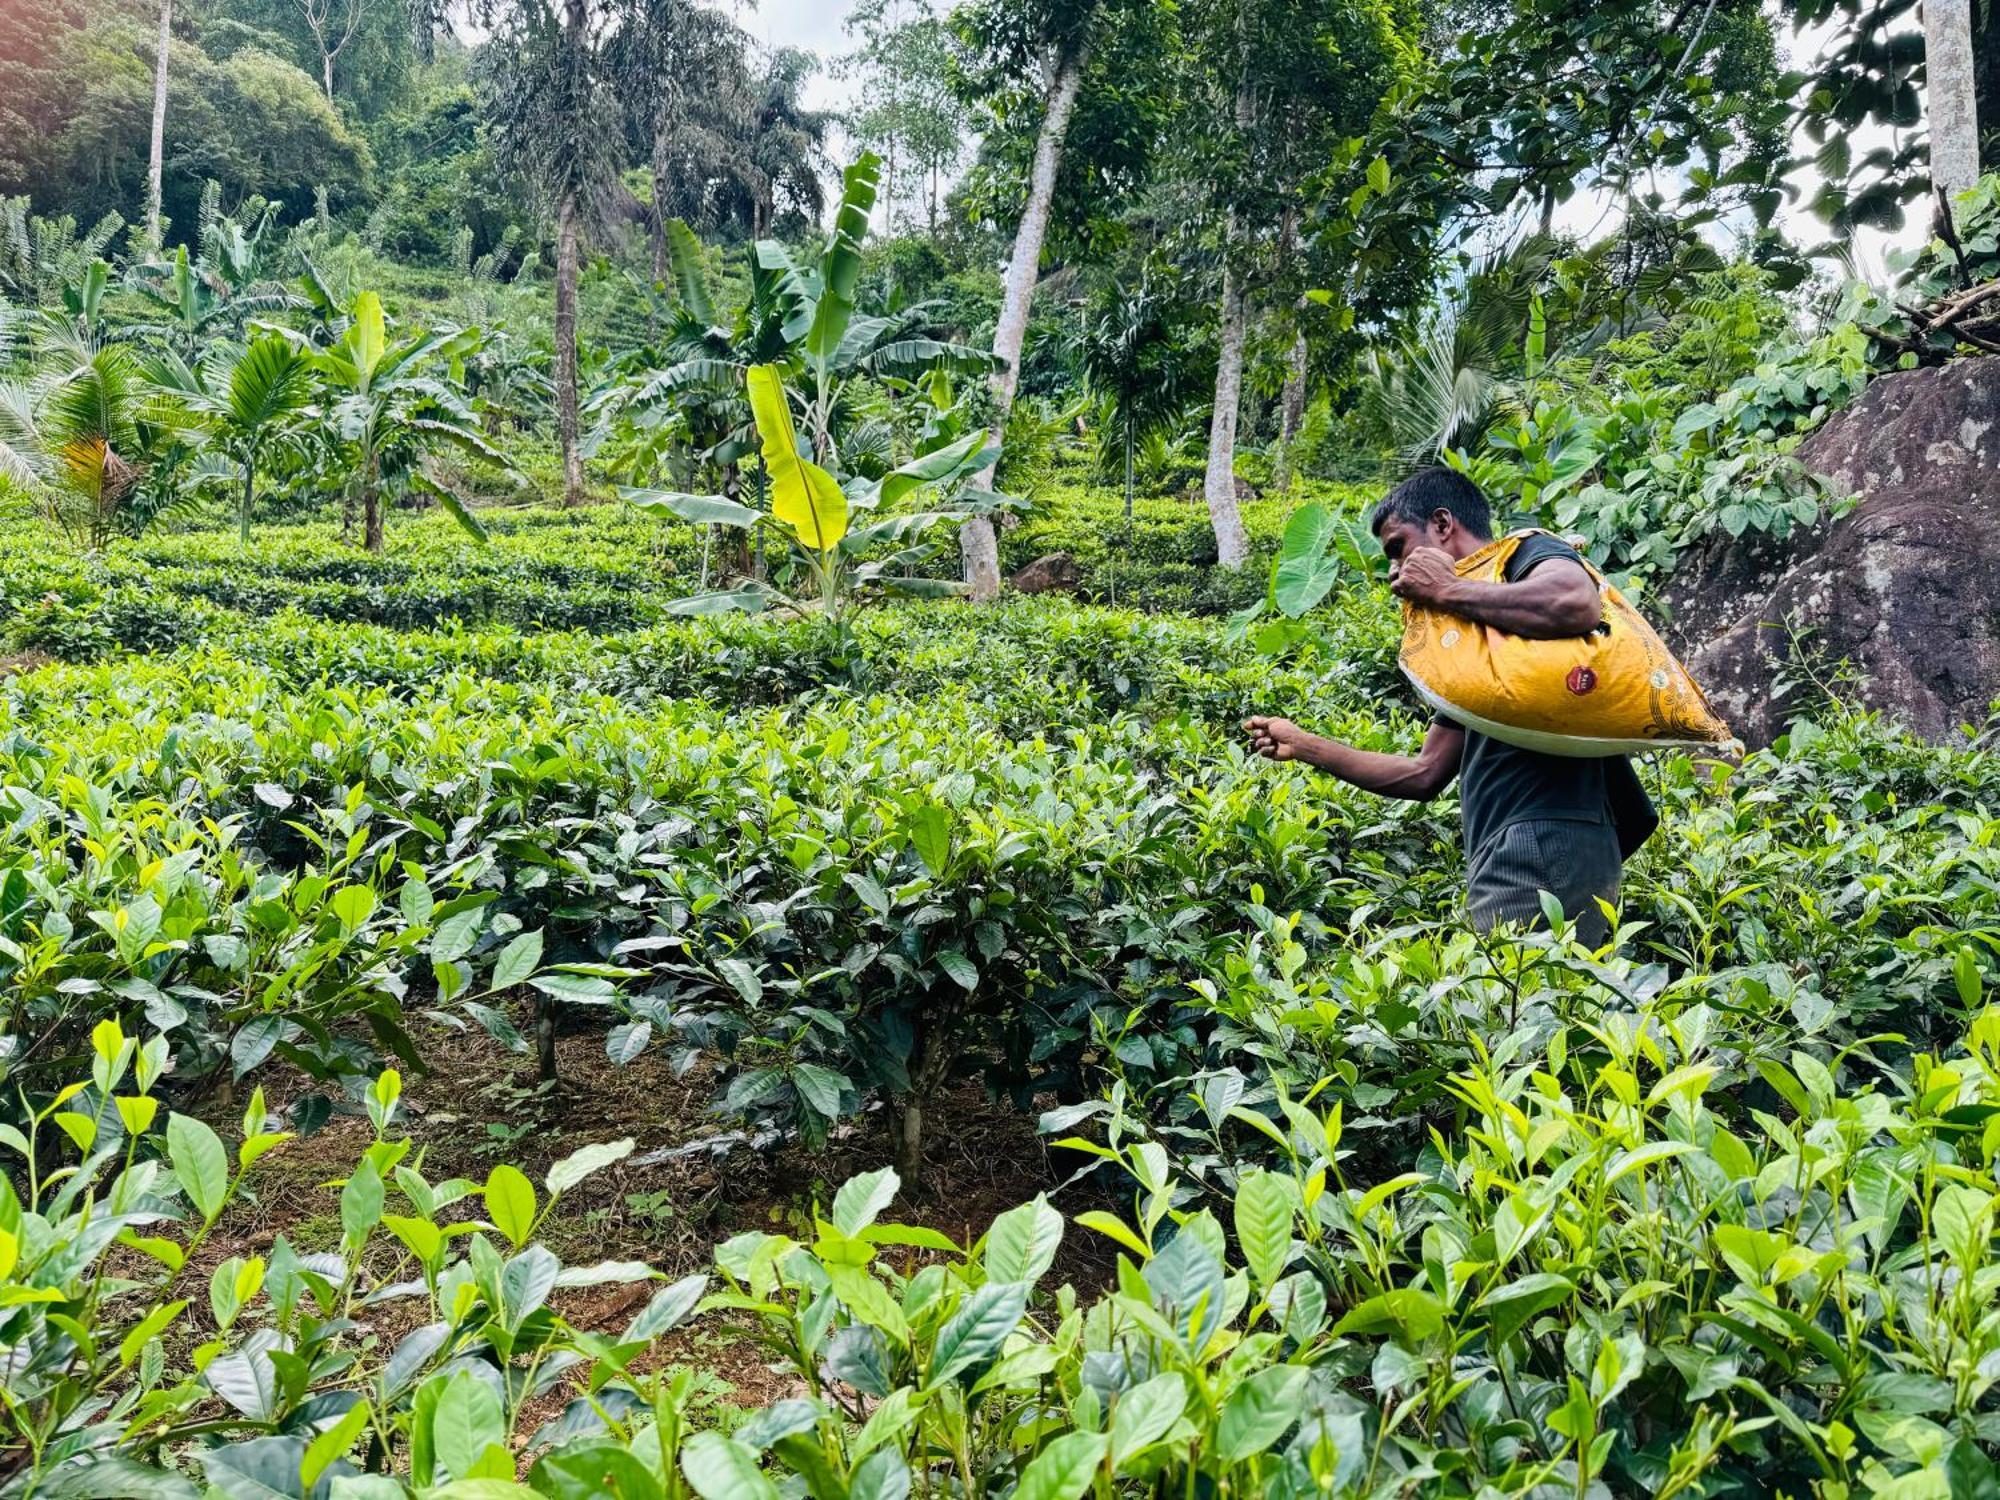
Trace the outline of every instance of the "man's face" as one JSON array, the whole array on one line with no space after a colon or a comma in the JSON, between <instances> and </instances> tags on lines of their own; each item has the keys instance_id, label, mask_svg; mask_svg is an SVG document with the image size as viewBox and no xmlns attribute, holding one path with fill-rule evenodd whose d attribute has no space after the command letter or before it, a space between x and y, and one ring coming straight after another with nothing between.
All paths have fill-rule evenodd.
<instances>
[{"instance_id":1,"label":"man's face","mask_svg":"<svg viewBox=\"0 0 2000 1500\"><path fill-rule=\"evenodd\" d=\"M1376 534L1390 565L1390 581L1392 586L1399 577L1402 563L1410 552L1420 547L1433 547L1444 551L1455 560L1461 560L1481 545L1456 519L1450 512L1441 508L1432 512L1426 523L1419 525L1397 518L1386 519Z\"/></svg>"},{"instance_id":2,"label":"man's face","mask_svg":"<svg viewBox=\"0 0 2000 1500\"><path fill-rule=\"evenodd\" d=\"M1384 522L1377 533L1378 539L1389 562L1389 578L1392 585L1398 580L1403 561L1411 551L1419 547L1441 545L1441 539L1433 534L1434 527L1421 527L1400 518L1390 518Z\"/></svg>"}]
</instances>

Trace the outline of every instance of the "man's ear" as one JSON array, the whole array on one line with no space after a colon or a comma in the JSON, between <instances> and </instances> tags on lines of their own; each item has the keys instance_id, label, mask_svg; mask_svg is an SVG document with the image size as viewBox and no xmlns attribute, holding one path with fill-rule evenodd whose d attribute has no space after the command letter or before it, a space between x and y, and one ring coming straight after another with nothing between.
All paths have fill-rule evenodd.
<instances>
[{"instance_id":1,"label":"man's ear","mask_svg":"<svg viewBox=\"0 0 2000 1500\"><path fill-rule=\"evenodd\" d=\"M1435 540L1441 544L1449 539L1455 526L1455 518L1449 510L1441 507L1433 511L1430 521L1430 531Z\"/></svg>"}]
</instances>

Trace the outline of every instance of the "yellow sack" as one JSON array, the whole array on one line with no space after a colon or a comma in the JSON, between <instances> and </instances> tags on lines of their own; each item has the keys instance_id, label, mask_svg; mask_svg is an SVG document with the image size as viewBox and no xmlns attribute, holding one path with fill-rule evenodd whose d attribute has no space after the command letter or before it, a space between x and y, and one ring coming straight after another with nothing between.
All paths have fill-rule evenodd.
<instances>
[{"instance_id":1,"label":"yellow sack","mask_svg":"<svg viewBox=\"0 0 2000 1500\"><path fill-rule=\"evenodd\" d=\"M1439 714L1495 739L1545 753L1578 757L1598 757L1662 748L1723 745L1731 741L1730 729L1712 710L1687 672L1634 607L1579 554L1601 591L1605 620L1589 637L1526 639L1406 601L1400 665L1424 700ZM1531 530L1498 539L1455 565L1458 576L1502 583L1507 562Z\"/></svg>"}]
</instances>

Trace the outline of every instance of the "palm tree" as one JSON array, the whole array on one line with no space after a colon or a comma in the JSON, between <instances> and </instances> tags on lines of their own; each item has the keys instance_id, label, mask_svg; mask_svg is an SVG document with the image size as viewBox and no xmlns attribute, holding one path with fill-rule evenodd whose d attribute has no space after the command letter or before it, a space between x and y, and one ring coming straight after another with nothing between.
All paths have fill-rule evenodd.
<instances>
[{"instance_id":1,"label":"palm tree","mask_svg":"<svg viewBox=\"0 0 2000 1500\"><path fill-rule=\"evenodd\" d=\"M825 174L828 170L827 139L835 118L830 112L809 110L803 103L803 88L818 67L817 55L799 48L779 48L770 55L762 80L761 93L745 123L744 144L753 206L750 223L751 234L761 236L775 232L781 204L807 226L818 225L825 208Z\"/></svg>"},{"instance_id":2,"label":"palm tree","mask_svg":"<svg viewBox=\"0 0 2000 1500\"><path fill-rule=\"evenodd\" d=\"M0 384L0 495L19 495L78 545L96 549L144 513L133 504L148 476L148 451L168 430L149 407L149 393L129 346L96 346L55 322L45 327L35 371L25 380Z\"/></svg>"},{"instance_id":3,"label":"palm tree","mask_svg":"<svg viewBox=\"0 0 2000 1500\"><path fill-rule=\"evenodd\" d=\"M1178 338L1169 306L1143 282L1136 292L1115 292L1084 333L1080 353L1085 382L1106 408L1122 454L1126 521L1133 517L1135 452L1152 434L1170 428L1195 399L1197 375L1193 350Z\"/></svg>"},{"instance_id":4,"label":"palm tree","mask_svg":"<svg viewBox=\"0 0 2000 1500\"><path fill-rule=\"evenodd\" d=\"M146 375L206 433L211 444L229 459L240 477L239 535L246 548L250 542L257 465L268 443L282 434L289 419L306 405L311 393L311 366L305 353L280 334L265 334L238 351L225 349L193 366L170 354L148 366Z\"/></svg>"},{"instance_id":5,"label":"palm tree","mask_svg":"<svg viewBox=\"0 0 2000 1500\"><path fill-rule=\"evenodd\" d=\"M498 29L487 49L486 105L502 164L525 175L555 204L556 260L554 325L556 414L567 506L584 500L582 453L580 444L577 315L582 240L597 197L615 175L624 144L605 84L607 62L591 0L476 0L475 14Z\"/></svg>"},{"instance_id":6,"label":"palm tree","mask_svg":"<svg viewBox=\"0 0 2000 1500\"><path fill-rule=\"evenodd\" d=\"M510 467L505 457L486 442L470 409L456 390L426 373L428 366L468 353L477 341L477 333L421 334L390 341L380 300L372 291L358 296L339 342L311 353L311 364L330 386L329 423L351 459L350 493L358 499L363 516L365 548L378 554L384 547L383 499L418 489L440 502L475 539L485 540L484 529L454 494L422 472L422 460L433 448L449 445L505 468Z\"/></svg>"}]
</instances>

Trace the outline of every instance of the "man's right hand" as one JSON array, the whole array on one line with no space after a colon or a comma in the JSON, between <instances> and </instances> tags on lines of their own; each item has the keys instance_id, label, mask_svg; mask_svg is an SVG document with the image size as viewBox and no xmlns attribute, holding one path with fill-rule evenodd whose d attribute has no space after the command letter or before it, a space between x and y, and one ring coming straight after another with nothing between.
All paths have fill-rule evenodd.
<instances>
[{"instance_id":1,"label":"man's right hand","mask_svg":"<svg viewBox=\"0 0 2000 1500\"><path fill-rule=\"evenodd\" d=\"M1311 736L1292 721L1277 717L1254 716L1244 720L1243 727L1248 735L1251 748L1255 753L1275 761L1286 762L1301 759L1304 748Z\"/></svg>"}]
</instances>

